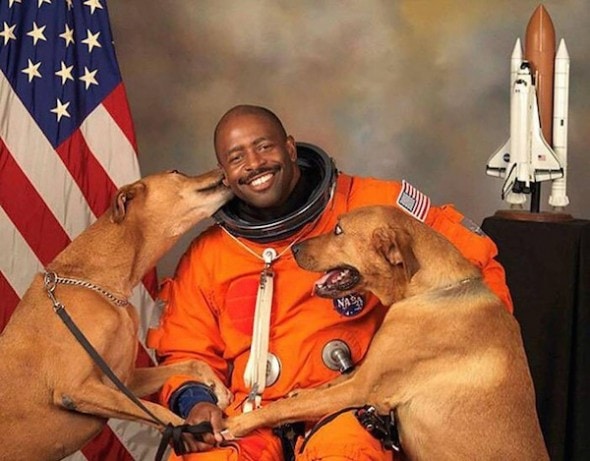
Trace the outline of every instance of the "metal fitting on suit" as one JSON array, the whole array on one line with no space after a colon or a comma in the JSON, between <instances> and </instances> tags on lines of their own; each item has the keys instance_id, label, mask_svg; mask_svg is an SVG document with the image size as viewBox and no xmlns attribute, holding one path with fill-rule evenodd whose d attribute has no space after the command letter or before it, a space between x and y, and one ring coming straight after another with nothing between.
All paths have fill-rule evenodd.
<instances>
[{"instance_id":1,"label":"metal fitting on suit","mask_svg":"<svg viewBox=\"0 0 590 461\"><path fill-rule=\"evenodd\" d=\"M267 360L265 383L266 387L270 387L278 380L280 373L281 369L281 365L280 361L277 356L269 352Z\"/></svg>"},{"instance_id":2,"label":"metal fitting on suit","mask_svg":"<svg viewBox=\"0 0 590 461\"><path fill-rule=\"evenodd\" d=\"M341 373L346 373L350 371L354 368L354 364L352 361L350 347L342 340L337 339L329 342L325 345L322 351L322 358L323 362L329 369L338 371Z\"/></svg>"}]
</instances>

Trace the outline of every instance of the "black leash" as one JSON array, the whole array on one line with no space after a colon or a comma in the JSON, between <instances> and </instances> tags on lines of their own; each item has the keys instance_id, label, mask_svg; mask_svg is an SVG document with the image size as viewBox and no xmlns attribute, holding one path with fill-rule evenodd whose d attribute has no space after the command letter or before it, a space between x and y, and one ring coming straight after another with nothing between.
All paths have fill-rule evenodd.
<instances>
[{"instance_id":1,"label":"black leash","mask_svg":"<svg viewBox=\"0 0 590 461\"><path fill-rule=\"evenodd\" d=\"M340 415L344 413L350 411L357 410L361 407L346 407L342 409L325 417L318 422L314 426L305 437L305 438L299 450L299 454L303 453L305 447L312 436L322 427L333 420Z\"/></svg>"},{"instance_id":2,"label":"black leash","mask_svg":"<svg viewBox=\"0 0 590 461\"><path fill-rule=\"evenodd\" d=\"M209 421L206 421L193 425L184 424L179 426L174 426L171 424L167 424L164 429L159 447L155 459L157 461L161 461L170 442L176 455L183 455L187 453L187 451L182 439L182 433L190 433L198 440L202 441L202 434L208 432L214 432Z\"/></svg>"},{"instance_id":3,"label":"black leash","mask_svg":"<svg viewBox=\"0 0 590 461\"><path fill-rule=\"evenodd\" d=\"M360 407L346 407L321 419L311 430L306 436L299 450L299 454L303 453L306 446L311 437L322 427L344 413L352 411L359 422L371 435L381 442L384 449L394 452L400 452L401 448L393 410L389 414L385 416L377 414L375 407L368 405Z\"/></svg>"},{"instance_id":4,"label":"black leash","mask_svg":"<svg viewBox=\"0 0 590 461\"><path fill-rule=\"evenodd\" d=\"M187 453L186 448L182 440L182 433L190 433L198 440L202 440L202 434L208 432L213 432L210 422L204 422L194 425L183 424L179 426L175 426L165 423L150 411L137 396L134 395L129 389L115 374L77 326L67 312L64 305L59 302L54 295L54 291L59 279L54 272L46 272L44 276L44 282L48 295L52 302L54 311L102 371L117 387L122 392L151 418L154 423L164 428L162 435L162 439L158 448L155 460L161 461L170 442L174 450L177 455L182 455Z\"/></svg>"}]
</instances>

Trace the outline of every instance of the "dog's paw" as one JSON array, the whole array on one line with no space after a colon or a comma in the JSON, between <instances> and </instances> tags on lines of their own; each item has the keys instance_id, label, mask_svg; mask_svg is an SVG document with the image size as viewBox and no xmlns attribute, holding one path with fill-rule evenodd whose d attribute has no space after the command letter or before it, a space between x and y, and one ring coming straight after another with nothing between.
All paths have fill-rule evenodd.
<instances>
[{"instance_id":1,"label":"dog's paw","mask_svg":"<svg viewBox=\"0 0 590 461\"><path fill-rule=\"evenodd\" d=\"M248 428L243 424L245 416L245 414L237 414L239 415L230 416L223 421L224 427L221 433L224 439L228 441L231 440L235 440L245 435L249 432Z\"/></svg>"}]
</instances>

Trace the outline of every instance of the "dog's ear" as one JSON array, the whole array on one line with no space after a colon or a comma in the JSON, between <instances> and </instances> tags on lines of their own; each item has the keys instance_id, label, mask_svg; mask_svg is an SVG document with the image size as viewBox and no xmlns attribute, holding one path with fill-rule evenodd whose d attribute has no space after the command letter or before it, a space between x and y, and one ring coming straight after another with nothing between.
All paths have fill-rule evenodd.
<instances>
[{"instance_id":1,"label":"dog's ear","mask_svg":"<svg viewBox=\"0 0 590 461\"><path fill-rule=\"evenodd\" d=\"M112 203L112 221L117 224L123 221L127 211L127 207L130 201L138 195L146 186L141 182L137 182L132 184L124 186L119 189Z\"/></svg>"},{"instance_id":2,"label":"dog's ear","mask_svg":"<svg viewBox=\"0 0 590 461\"><path fill-rule=\"evenodd\" d=\"M406 280L409 281L412 277L420 268L419 263L412 249L412 237L407 231L401 228L396 228L389 226L384 227L380 227L374 230L372 237L374 248L393 266L402 265L405 272Z\"/></svg>"}]
</instances>

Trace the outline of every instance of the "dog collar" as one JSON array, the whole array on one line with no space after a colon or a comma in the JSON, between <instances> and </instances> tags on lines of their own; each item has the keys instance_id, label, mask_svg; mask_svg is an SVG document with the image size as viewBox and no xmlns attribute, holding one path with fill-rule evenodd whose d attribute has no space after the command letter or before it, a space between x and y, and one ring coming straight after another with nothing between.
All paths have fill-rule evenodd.
<instances>
[{"instance_id":1,"label":"dog collar","mask_svg":"<svg viewBox=\"0 0 590 461\"><path fill-rule=\"evenodd\" d=\"M483 277L479 276L475 276L473 277L469 277L461 280L453 284L437 289L433 290L436 291L447 291L459 288L463 286L472 282L481 281Z\"/></svg>"},{"instance_id":2,"label":"dog collar","mask_svg":"<svg viewBox=\"0 0 590 461\"><path fill-rule=\"evenodd\" d=\"M303 143L297 143L298 165L304 169L313 169L320 172L321 179L306 202L296 210L283 217L265 222L258 222L254 223L240 217L227 205L223 207L214 214L214 220L232 235L263 243L285 239L294 234L306 224L312 221L321 214L332 197L336 182L337 172L334 162L323 150L311 144Z\"/></svg>"},{"instance_id":3,"label":"dog collar","mask_svg":"<svg viewBox=\"0 0 590 461\"><path fill-rule=\"evenodd\" d=\"M44 284L48 293L53 294L56 285L59 284L71 285L83 287L97 292L105 297L113 304L120 307L128 306L129 301L126 299L119 298L103 288L90 282L76 279L61 277L54 272L46 270L44 274Z\"/></svg>"}]
</instances>

